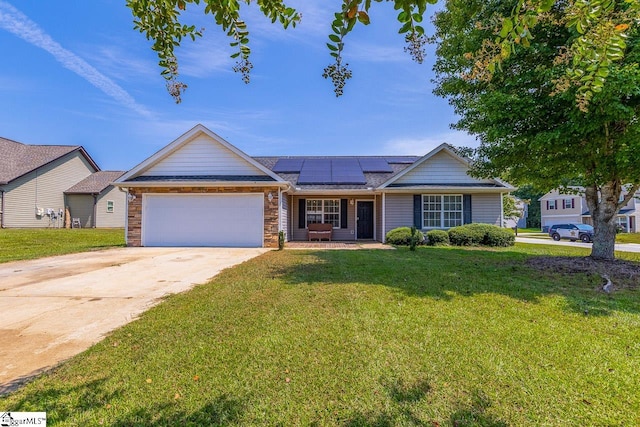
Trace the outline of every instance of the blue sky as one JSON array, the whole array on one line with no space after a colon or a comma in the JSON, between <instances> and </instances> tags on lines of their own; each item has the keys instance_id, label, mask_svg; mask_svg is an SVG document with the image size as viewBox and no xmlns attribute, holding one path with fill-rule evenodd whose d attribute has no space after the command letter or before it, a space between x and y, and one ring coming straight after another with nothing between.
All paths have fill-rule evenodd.
<instances>
[{"instance_id":1,"label":"blue sky","mask_svg":"<svg viewBox=\"0 0 640 427\"><path fill-rule=\"evenodd\" d=\"M456 116L446 101L432 94L433 47L429 47L426 62L418 66L403 50L403 37L397 33L396 12L388 3L375 3L371 14L372 26L361 26L348 38L345 56L354 74L341 98L335 98L332 83L321 76L324 67L332 61L325 45L333 12L341 7L339 0L296 0L288 2L304 14L299 27L285 31L261 17L257 7L245 8L244 15L250 28L253 68L250 85L243 84L240 75L233 72L228 41L209 16L187 10L184 21L205 28L205 36L195 42L185 41L178 51L182 78L189 86L178 106L166 91L155 56L143 35L133 30L133 18L123 0L100 0L65 2L44 2L40 0L0 1L0 44L4 59L0 72L0 136L27 144L83 145L103 170L128 170L200 122L249 155L329 155L424 154L443 142L459 145L475 145L474 137L449 129Z\"/></svg>"}]
</instances>

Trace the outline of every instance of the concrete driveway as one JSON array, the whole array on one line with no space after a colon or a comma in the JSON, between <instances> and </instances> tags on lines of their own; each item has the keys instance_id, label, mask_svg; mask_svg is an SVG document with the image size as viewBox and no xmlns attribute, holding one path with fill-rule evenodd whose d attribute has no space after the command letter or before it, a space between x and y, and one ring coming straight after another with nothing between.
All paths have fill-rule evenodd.
<instances>
[{"instance_id":1,"label":"concrete driveway","mask_svg":"<svg viewBox=\"0 0 640 427\"><path fill-rule=\"evenodd\" d=\"M107 333L135 319L139 314L161 301L163 296L184 291L196 284L202 284L222 270L262 254L269 249L219 248L119 248L114 249L0 264L0 342L0 395L16 388L33 376L86 349L103 338Z\"/></svg>"}]
</instances>

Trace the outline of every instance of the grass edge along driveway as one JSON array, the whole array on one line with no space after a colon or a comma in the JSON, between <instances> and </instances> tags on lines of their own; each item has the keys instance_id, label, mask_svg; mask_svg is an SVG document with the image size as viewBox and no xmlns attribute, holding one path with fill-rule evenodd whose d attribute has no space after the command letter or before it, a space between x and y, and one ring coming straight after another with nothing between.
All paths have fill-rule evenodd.
<instances>
[{"instance_id":1,"label":"grass edge along driveway","mask_svg":"<svg viewBox=\"0 0 640 427\"><path fill-rule=\"evenodd\" d=\"M125 246L124 229L114 229L0 229L0 263L12 261L32 259L107 248Z\"/></svg>"},{"instance_id":2,"label":"grass edge along driveway","mask_svg":"<svg viewBox=\"0 0 640 427\"><path fill-rule=\"evenodd\" d=\"M555 248L527 244L496 251L452 248L421 248L417 251L274 251L221 273L210 283L171 297L76 358L0 401L3 411L47 411L50 423L58 425L173 425L177 422L189 425L472 425L495 426L520 425L639 425L640 399L636 389L640 379L640 309L636 289L626 289L609 296L597 291L601 279L595 275L564 275L534 270L525 264L531 256L561 253Z\"/></svg>"}]
</instances>

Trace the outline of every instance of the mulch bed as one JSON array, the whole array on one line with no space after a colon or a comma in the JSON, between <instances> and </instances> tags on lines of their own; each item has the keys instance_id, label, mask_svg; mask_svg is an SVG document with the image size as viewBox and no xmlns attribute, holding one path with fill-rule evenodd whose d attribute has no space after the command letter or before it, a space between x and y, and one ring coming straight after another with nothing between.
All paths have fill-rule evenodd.
<instances>
[{"instance_id":1,"label":"mulch bed","mask_svg":"<svg viewBox=\"0 0 640 427\"><path fill-rule=\"evenodd\" d=\"M547 272L551 272L570 275L578 273L595 274L600 276L607 275L613 283L614 290L627 289L637 289L640 285L640 263L622 260L596 260L589 257L532 257L527 261L527 265L539 270ZM603 277L602 284L604 285L606 281Z\"/></svg>"}]
</instances>

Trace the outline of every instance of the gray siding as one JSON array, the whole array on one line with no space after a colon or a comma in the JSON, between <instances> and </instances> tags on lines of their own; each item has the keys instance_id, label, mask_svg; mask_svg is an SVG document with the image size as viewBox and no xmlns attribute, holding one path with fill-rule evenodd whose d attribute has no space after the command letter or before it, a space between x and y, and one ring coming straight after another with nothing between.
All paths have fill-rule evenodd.
<instances>
[{"instance_id":1,"label":"gray siding","mask_svg":"<svg viewBox=\"0 0 640 427\"><path fill-rule=\"evenodd\" d=\"M282 200L280 222L280 230L283 230L285 233L285 240L288 241L291 234L289 227L290 220L289 206L290 196L286 194L282 194Z\"/></svg>"},{"instance_id":2,"label":"gray siding","mask_svg":"<svg viewBox=\"0 0 640 427\"><path fill-rule=\"evenodd\" d=\"M385 219L386 223L383 233L384 236L389 231L395 228L407 226L409 227L413 225L413 194L386 194Z\"/></svg>"},{"instance_id":3,"label":"gray siding","mask_svg":"<svg viewBox=\"0 0 640 427\"><path fill-rule=\"evenodd\" d=\"M484 223L502 226L501 221L501 194L498 193L494 194L472 194L472 223Z\"/></svg>"},{"instance_id":4,"label":"gray siding","mask_svg":"<svg viewBox=\"0 0 640 427\"><path fill-rule=\"evenodd\" d=\"M468 165L453 156L445 151L440 151L401 177L397 179L396 183L409 184L418 184L465 183L493 183L493 181L488 179L479 179L471 177L467 173L469 169Z\"/></svg>"},{"instance_id":5,"label":"gray siding","mask_svg":"<svg viewBox=\"0 0 640 427\"><path fill-rule=\"evenodd\" d=\"M57 212L65 209L64 191L96 171L79 152L75 151L28 174L13 181L5 186L5 226L15 228L27 228L48 227L53 225L48 215L36 216L36 208L41 208L45 211L50 208Z\"/></svg>"},{"instance_id":6,"label":"gray siding","mask_svg":"<svg viewBox=\"0 0 640 427\"><path fill-rule=\"evenodd\" d=\"M395 228L408 226L409 227L413 225L413 194L387 194L386 196L384 236L389 231ZM477 223L486 223L501 226L500 222L501 218L501 196L498 192L494 194L472 194L472 222Z\"/></svg>"},{"instance_id":7,"label":"gray siding","mask_svg":"<svg viewBox=\"0 0 640 427\"><path fill-rule=\"evenodd\" d=\"M123 228L125 224L126 206L126 194L115 187L109 185L99 196L97 200L96 215L96 228ZM107 212L107 201L110 200L114 202L114 209L112 213Z\"/></svg>"},{"instance_id":8,"label":"gray siding","mask_svg":"<svg viewBox=\"0 0 640 427\"><path fill-rule=\"evenodd\" d=\"M143 173L143 175L153 176L166 175L266 175L262 171L208 135L200 134Z\"/></svg>"},{"instance_id":9,"label":"gray siding","mask_svg":"<svg viewBox=\"0 0 640 427\"><path fill-rule=\"evenodd\" d=\"M84 194L76 194L72 195L67 195L66 199L71 219L78 218L82 228L89 228L94 227L94 220L93 216L94 212L94 198L92 195Z\"/></svg>"}]
</instances>

